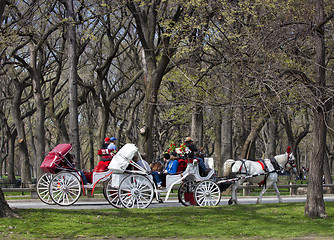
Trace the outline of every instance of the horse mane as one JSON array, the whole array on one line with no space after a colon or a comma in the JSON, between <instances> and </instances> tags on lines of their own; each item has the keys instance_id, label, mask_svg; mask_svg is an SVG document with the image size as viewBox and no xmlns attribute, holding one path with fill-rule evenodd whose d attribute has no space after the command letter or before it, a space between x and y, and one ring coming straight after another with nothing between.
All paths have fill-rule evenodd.
<instances>
[{"instance_id":1,"label":"horse mane","mask_svg":"<svg viewBox=\"0 0 334 240\"><path fill-rule=\"evenodd\" d=\"M231 173L233 164L235 163L235 160L231 159L229 159L225 161L223 169L223 177L226 177Z\"/></svg>"},{"instance_id":2,"label":"horse mane","mask_svg":"<svg viewBox=\"0 0 334 240\"><path fill-rule=\"evenodd\" d=\"M285 165L288 160L287 153L282 154L278 155L277 155L274 157L278 164L282 167Z\"/></svg>"}]
</instances>

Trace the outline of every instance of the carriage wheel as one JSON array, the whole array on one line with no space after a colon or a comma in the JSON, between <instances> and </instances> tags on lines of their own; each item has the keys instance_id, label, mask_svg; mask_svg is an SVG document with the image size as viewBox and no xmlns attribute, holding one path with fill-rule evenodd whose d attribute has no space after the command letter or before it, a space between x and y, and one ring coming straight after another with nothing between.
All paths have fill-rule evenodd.
<instances>
[{"instance_id":1,"label":"carriage wheel","mask_svg":"<svg viewBox=\"0 0 334 240\"><path fill-rule=\"evenodd\" d=\"M50 205L55 204L52 199L49 193L49 185L51 181L52 177L52 175L47 173L44 173L39 179L36 186L37 190L37 194L40 200L45 203Z\"/></svg>"},{"instance_id":2,"label":"carriage wheel","mask_svg":"<svg viewBox=\"0 0 334 240\"><path fill-rule=\"evenodd\" d=\"M194 190L196 185L195 181L191 180L185 180L180 186L178 190L178 198L179 202L186 206L196 205L196 203L194 197Z\"/></svg>"},{"instance_id":3,"label":"carriage wheel","mask_svg":"<svg viewBox=\"0 0 334 240\"><path fill-rule=\"evenodd\" d=\"M195 200L197 205L202 206L214 206L219 204L221 196L221 192L218 185L215 182L208 180L198 183L197 185L194 192Z\"/></svg>"},{"instance_id":4,"label":"carriage wheel","mask_svg":"<svg viewBox=\"0 0 334 240\"><path fill-rule=\"evenodd\" d=\"M81 194L81 185L79 180L76 176L71 173L66 172L62 172L57 174L52 178L52 179L49 186L49 190L52 200L57 204L63 206L69 206L75 203L79 198Z\"/></svg>"},{"instance_id":5,"label":"carriage wheel","mask_svg":"<svg viewBox=\"0 0 334 240\"><path fill-rule=\"evenodd\" d=\"M122 204L126 208L147 208L151 203L153 199L154 195L154 188L152 183L146 176L140 175L130 175L122 180L119 186L118 192L118 196Z\"/></svg>"},{"instance_id":6,"label":"carriage wheel","mask_svg":"<svg viewBox=\"0 0 334 240\"><path fill-rule=\"evenodd\" d=\"M108 181L104 182L104 186L103 191L104 196L111 205L116 208L120 208L123 207L123 206L120 201L118 197L118 188L112 186L112 175Z\"/></svg>"}]
</instances>

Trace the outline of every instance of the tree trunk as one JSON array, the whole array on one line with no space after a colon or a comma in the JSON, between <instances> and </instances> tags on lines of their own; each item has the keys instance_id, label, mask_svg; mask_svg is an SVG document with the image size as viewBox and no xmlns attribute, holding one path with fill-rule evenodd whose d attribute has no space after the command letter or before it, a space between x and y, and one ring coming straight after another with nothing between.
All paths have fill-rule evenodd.
<instances>
[{"instance_id":1,"label":"tree trunk","mask_svg":"<svg viewBox=\"0 0 334 240\"><path fill-rule=\"evenodd\" d=\"M9 206L4 197L4 195L1 188L0 189L0 218L11 217L18 217Z\"/></svg>"},{"instance_id":2,"label":"tree trunk","mask_svg":"<svg viewBox=\"0 0 334 240\"><path fill-rule=\"evenodd\" d=\"M7 180L9 181L7 182L15 182L14 163L15 139L16 141L17 134L17 130L14 128L13 132L11 132L11 129L3 112L1 110L0 113L0 117L2 124L3 129L7 138L7 164L6 169L8 176Z\"/></svg>"},{"instance_id":3,"label":"tree trunk","mask_svg":"<svg viewBox=\"0 0 334 240\"><path fill-rule=\"evenodd\" d=\"M232 109L230 108L226 108L222 114L222 125L221 129L222 131L221 136L222 140L221 141L222 145L221 149L222 153L222 161L224 162L225 160L233 158L232 143Z\"/></svg>"},{"instance_id":4,"label":"tree trunk","mask_svg":"<svg viewBox=\"0 0 334 240\"><path fill-rule=\"evenodd\" d=\"M274 121L268 121L266 124L266 139L267 137L265 144L265 158L270 158L276 155L276 149L277 143L276 145L277 133L277 125L275 119L272 120Z\"/></svg>"},{"instance_id":5,"label":"tree trunk","mask_svg":"<svg viewBox=\"0 0 334 240\"><path fill-rule=\"evenodd\" d=\"M203 108L201 105L194 103L194 105L192 113L191 132L191 137L193 140L195 144L199 148L203 147ZM196 96L196 92L194 95Z\"/></svg>"},{"instance_id":6,"label":"tree trunk","mask_svg":"<svg viewBox=\"0 0 334 240\"><path fill-rule=\"evenodd\" d=\"M316 84L320 87L315 90L314 94L317 99L313 99L314 107L314 127L312 143L312 155L310 161L307 196L305 208L305 215L307 215L311 218L326 218L327 214L325 210L325 205L323 197L322 178L323 180L323 164L325 155L326 139L326 135L327 131L326 126L326 115L327 115L325 107L322 103L323 97L323 90L326 82L325 75L325 55L324 28L322 25L315 33L316 57ZM316 24L322 23L324 16L324 11L323 0L315 0L315 20Z\"/></svg>"},{"instance_id":7,"label":"tree trunk","mask_svg":"<svg viewBox=\"0 0 334 240\"><path fill-rule=\"evenodd\" d=\"M131 0L126 3L134 18L135 19L137 34L143 48L143 68L146 78L145 87L146 85L143 115L140 128L139 148L143 150L147 155L147 160L150 161L153 159L153 140L152 136L155 111L156 111L156 105L158 101L158 92L166 69L171 59L177 50L170 45L171 36L165 35L160 35L162 28L157 27L159 23L157 17L160 1L152 1L152 3L146 4ZM171 18L172 20L171 24L172 24L178 21L182 11L182 9L179 5ZM156 46L157 35L159 35L161 45Z\"/></svg>"},{"instance_id":8,"label":"tree trunk","mask_svg":"<svg viewBox=\"0 0 334 240\"><path fill-rule=\"evenodd\" d=\"M222 176L223 172L223 166L224 160L222 156L222 136L221 138L222 132L222 118L220 110L218 110L216 116L214 120L215 122L215 133L216 137L215 144L215 157L216 161L215 163L218 170L218 176Z\"/></svg>"},{"instance_id":9,"label":"tree trunk","mask_svg":"<svg viewBox=\"0 0 334 240\"><path fill-rule=\"evenodd\" d=\"M69 118L70 140L73 146L73 152L75 156L79 168L81 168L80 151L79 127L78 118L78 107L77 98L78 94L77 85L77 56L76 49L77 51L76 42L76 25L74 24L75 20L75 15L74 11L73 0L62 0L62 2L65 6L66 10L66 15L68 20L67 35L68 59L69 71L68 75L69 77L69 112L70 114Z\"/></svg>"},{"instance_id":10,"label":"tree trunk","mask_svg":"<svg viewBox=\"0 0 334 240\"><path fill-rule=\"evenodd\" d=\"M15 143L16 135L17 134L13 135L8 139L8 151L7 164L8 182L15 182L15 178L14 165L14 161Z\"/></svg>"},{"instance_id":11,"label":"tree trunk","mask_svg":"<svg viewBox=\"0 0 334 240\"><path fill-rule=\"evenodd\" d=\"M241 153L240 158L247 158L245 159L253 158L252 155L253 148L255 147L255 141L258 135L265 123L269 116L269 114L267 113L263 113L265 114L260 117L258 117L257 121L252 124L251 130L243 146Z\"/></svg>"},{"instance_id":12,"label":"tree trunk","mask_svg":"<svg viewBox=\"0 0 334 240\"><path fill-rule=\"evenodd\" d=\"M24 127L24 123L22 119L20 107L21 101L21 97L24 87L17 79L13 79L14 83L16 89L13 100L12 105L13 119L17 130L18 136L19 154L21 166L21 177L22 185L24 186L30 183L31 183L31 178L30 165L29 154L27 146L25 130Z\"/></svg>"},{"instance_id":13,"label":"tree trunk","mask_svg":"<svg viewBox=\"0 0 334 240\"><path fill-rule=\"evenodd\" d=\"M328 159L328 155L326 154L324 158L324 170L325 184L330 184L334 183L332 182L332 178L330 170L329 160ZM334 193L334 187L330 187L326 193Z\"/></svg>"},{"instance_id":14,"label":"tree trunk","mask_svg":"<svg viewBox=\"0 0 334 240\"><path fill-rule=\"evenodd\" d=\"M33 50L31 54L31 59L32 69L31 74L33 86L33 93L36 107L37 111L36 110L35 132L35 136L36 156L35 154L36 160L36 168L37 178L39 178L43 173L40 166L44 158L45 146L45 129L44 125L45 119L45 104L44 99L42 93L42 78L41 74L38 74L37 69L36 63L37 55L37 50Z\"/></svg>"}]
</instances>

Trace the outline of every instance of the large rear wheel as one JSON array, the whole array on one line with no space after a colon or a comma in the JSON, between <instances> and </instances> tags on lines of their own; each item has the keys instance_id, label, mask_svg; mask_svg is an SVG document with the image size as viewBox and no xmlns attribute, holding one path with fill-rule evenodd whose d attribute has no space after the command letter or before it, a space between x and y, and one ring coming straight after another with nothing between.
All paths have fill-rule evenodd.
<instances>
[{"instance_id":1,"label":"large rear wheel","mask_svg":"<svg viewBox=\"0 0 334 240\"><path fill-rule=\"evenodd\" d=\"M51 197L49 193L49 185L53 176L51 174L45 173L39 179L37 183L36 190L37 188L37 194L40 200L45 203L50 205L55 204Z\"/></svg>"},{"instance_id":2,"label":"large rear wheel","mask_svg":"<svg viewBox=\"0 0 334 240\"><path fill-rule=\"evenodd\" d=\"M79 198L81 194L82 189L81 188L80 180L73 174L68 172L63 172L56 174L52 179L50 183L49 188L50 195L53 201L57 204L63 206L69 206L75 203Z\"/></svg>"},{"instance_id":3,"label":"large rear wheel","mask_svg":"<svg viewBox=\"0 0 334 240\"><path fill-rule=\"evenodd\" d=\"M130 175L123 179L119 185L118 194L120 201L125 208L147 208L151 203L153 199L154 195L154 188L152 183L146 176L140 175Z\"/></svg>"},{"instance_id":4,"label":"large rear wheel","mask_svg":"<svg viewBox=\"0 0 334 240\"><path fill-rule=\"evenodd\" d=\"M214 182L210 180L204 180L206 181L199 182L196 187L194 193L195 201L197 205L202 206L214 206L219 204L221 198L221 194L219 186Z\"/></svg>"}]
</instances>

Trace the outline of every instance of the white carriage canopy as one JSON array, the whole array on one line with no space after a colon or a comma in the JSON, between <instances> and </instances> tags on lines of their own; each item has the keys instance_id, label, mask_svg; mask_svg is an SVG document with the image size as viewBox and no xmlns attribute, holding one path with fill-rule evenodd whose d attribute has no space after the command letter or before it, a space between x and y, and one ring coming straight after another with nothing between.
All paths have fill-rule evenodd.
<instances>
[{"instance_id":1,"label":"white carriage canopy","mask_svg":"<svg viewBox=\"0 0 334 240\"><path fill-rule=\"evenodd\" d=\"M112 173L124 173L124 172L128 166L133 157L138 153L138 148L133 144L127 143L129 144L125 144L116 154L112 159L112 160L109 165L108 168L114 172Z\"/></svg>"}]
</instances>

